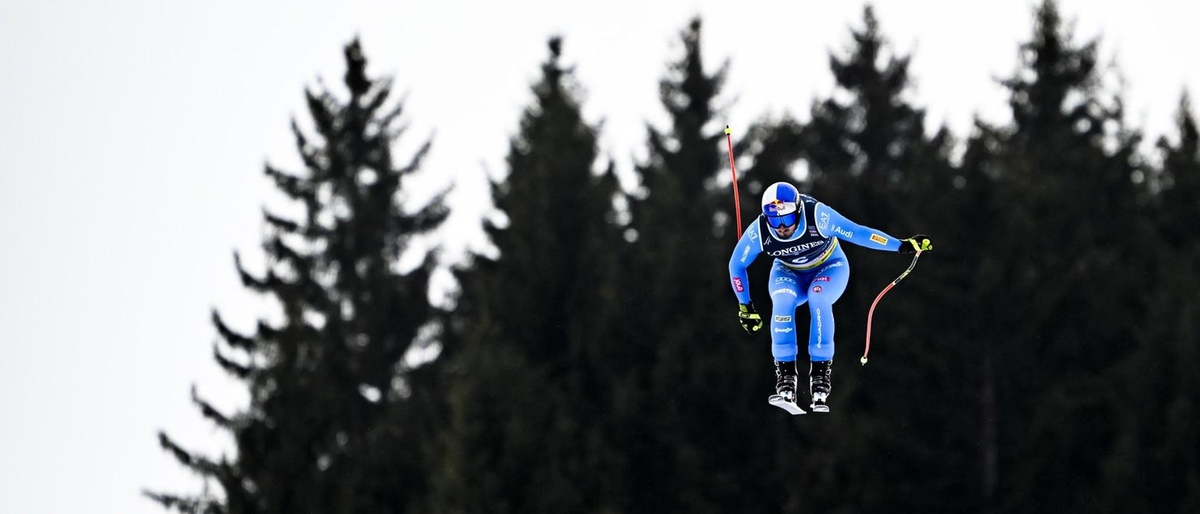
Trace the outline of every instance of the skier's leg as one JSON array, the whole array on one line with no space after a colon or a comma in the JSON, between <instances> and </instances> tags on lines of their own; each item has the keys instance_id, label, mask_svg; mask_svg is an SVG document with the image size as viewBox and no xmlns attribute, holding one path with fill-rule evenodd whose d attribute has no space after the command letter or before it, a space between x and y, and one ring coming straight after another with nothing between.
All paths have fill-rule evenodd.
<instances>
[{"instance_id":1,"label":"skier's leg","mask_svg":"<svg viewBox=\"0 0 1200 514\"><path fill-rule=\"evenodd\" d=\"M832 388L831 369L835 346L834 342L835 324L833 305L845 291L849 276L849 267L845 258L835 258L823 264L811 278L807 290L811 321L809 339L811 408L816 412L828 412L826 401Z\"/></svg>"},{"instance_id":2,"label":"skier's leg","mask_svg":"<svg viewBox=\"0 0 1200 514\"><path fill-rule=\"evenodd\" d=\"M796 360L798 349L794 317L796 309L803 300L804 291L799 285L799 277L792 271L777 262L773 265L769 280L769 292L772 302L772 313L770 325L772 344L772 354L774 359L776 376L776 395L771 398L771 403L777 405L793 414L801 414L805 412L795 405L797 377Z\"/></svg>"},{"instance_id":3,"label":"skier's leg","mask_svg":"<svg viewBox=\"0 0 1200 514\"><path fill-rule=\"evenodd\" d=\"M835 348L834 343L835 323L833 313L833 305L845 291L849 277L849 267L845 258L832 258L819 268L809 281L806 292L810 310L809 355L811 361L827 361L833 359Z\"/></svg>"},{"instance_id":4,"label":"skier's leg","mask_svg":"<svg viewBox=\"0 0 1200 514\"><path fill-rule=\"evenodd\" d=\"M799 281L798 274L776 261L771 270L768 289L772 303L772 315L770 324L772 345L772 354L775 360L784 362L795 361L798 353L795 318L795 310L806 301L806 293Z\"/></svg>"}]
</instances>

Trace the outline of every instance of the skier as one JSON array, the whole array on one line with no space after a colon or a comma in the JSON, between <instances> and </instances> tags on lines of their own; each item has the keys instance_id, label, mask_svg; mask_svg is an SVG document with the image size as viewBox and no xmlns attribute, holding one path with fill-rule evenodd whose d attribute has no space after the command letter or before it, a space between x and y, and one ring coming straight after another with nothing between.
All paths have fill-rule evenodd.
<instances>
[{"instance_id":1,"label":"skier","mask_svg":"<svg viewBox=\"0 0 1200 514\"><path fill-rule=\"evenodd\" d=\"M906 239L897 239L881 231L856 224L811 196L800 194L796 187L786 182L777 182L768 187L762 197L762 213L748 226L735 247L729 263L731 284L739 303L738 321L749 334L762 329L763 323L752 302L746 270L761 252L775 258L770 272L768 289L772 304L770 330L776 377L776 394L769 398L769 402L793 414L806 413L796 402L797 372L797 330L794 318L797 307L808 302L810 321L808 345L811 411L828 412L827 400L831 390L831 369L834 352L834 319L831 308L845 290L849 275L849 264L838 241L850 242L866 248L909 254L933 249L930 237L919 234Z\"/></svg>"}]
</instances>

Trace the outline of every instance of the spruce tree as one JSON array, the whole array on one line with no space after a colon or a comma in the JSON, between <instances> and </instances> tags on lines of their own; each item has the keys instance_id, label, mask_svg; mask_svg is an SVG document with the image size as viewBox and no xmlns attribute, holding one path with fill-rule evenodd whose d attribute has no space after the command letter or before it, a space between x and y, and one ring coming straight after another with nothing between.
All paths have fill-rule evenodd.
<instances>
[{"instance_id":1,"label":"spruce tree","mask_svg":"<svg viewBox=\"0 0 1200 514\"><path fill-rule=\"evenodd\" d=\"M766 423L772 413L763 400L773 386L770 352L764 338L744 335L736 320L736 304L728 280L727 264L740 226L735 228L725 136L714 105L720 94L729 65L710 71L704 63L701 20L693 19L681 33L682 55L671 62L659 86L660 98L668 117L668 128L647 127L648 158L636 166L641 188L629 199L631 221L627 233L634 244L626 259L621 281L624 298L620 341L631 349L629 362L642 395L635 424L625 433L630 481L637 485L631 500L635 510L658 512L709 512L776 510L783 476L774 472L775 429ZM739 152L751 149L765 156L768 150L757 147L758 141L769 141L770 135L751 128L739 143ZM787 150L776 143L774 154L763 159L764 167L784 168ZM743 226L758 212L757 206L744 212ZM747 476L760 477L753 481L742 480Z\"/></svg>"},{"instance_id":2,"label":"spruce tree","mask_svg":"<svg viewBox=\"0 0 1200 514\"><path fill-rule=\"evenodd\" d=\"M614 278L622 244L613 205L618 186L612 167L596 170L598 127L584 122L574 70L562 64L562 39L549 40L549 58L542 64L540 80L532 86L533 101L523 114L507 155L508 176L492 185L492 202L505 220L484 226L499 255L494 258L480 255L457 273L462 288L448 343L452 374L449 378L450 423L444 435L448 451L437 475L435 510L450 512L571 512L622 511L629 508L621 491L628 486L610 442L609 415L621 420L623 363L610 357L619 350L610 338L611 309L619 300Z\"/></svg>"},{"instance_id":3,"label":"spruce tree","mask_svg":"<svg viewBox=\"0 0 1200 514\"><path fill-rule=\"evenodd\" d=\"M986 239L980 268L993 273L998 287L977 312L989 321L979 324L979 336L995 372L996 416L987 421L997 437L996 487L987 510L1019 512L1035 509L1085 510L1094 507L1102 487L1104 459L1117 442L1116 424L1107 422L1120 416L1123 395L1116 389L1111 371L1133 346L1146 305L1134 292L1141 285L1128 270L1146 265L1142 249L1152 233L1136 200L1144 194L1132 179L1142 171L1135 152L1141 135L1127 127L1119 97L1104 90L1094 41L1076 45L1052 0L1048 0L1036 10L1033 38L1021 48L1020 68L1002 84L1009 90L1013 124L995 132L999 158L994 170L1000 210ZM1044 488L1046 482L1065 483L1071 487Z\"/></svg>"},{"instance_id":4,"label":"spruce tree","mask_svg":"<svg viewBox=\"0 0 1200 514\"><path fill-rule=\"evenodd\" d=\"M851 31L853 43L843 56L830 55L830 67L839 90L845 94L814 101L811 110L811 121L804 127L801 146L808 165L808 178L801 187L851 219L903 238L918 230L926 230L935 217L925 213L927 207L919 202L938 197L931 191L948 186L949 174L948 155L953 142L944 128L932 139L925 134L925 111L909 102L913 87L908 70L911 57L894 52L885 38L872 8L867 6L863 14L863 28ZM880 288L897 275L895 257L877 252L851 251L855 266L854 276L845 296L838 304L842 311L863 313ZM862 333L839 331L845 340ZM914 199L919 187L925 195Z\"/></svg>"},{"instance_id":5,"label":"spruce tree","mask_svg":"<svg viewBox=\"0 0 1200 514\"><path fill-rule=\"evenodd\" d=\"M828 443L803 453L799 476L817 485L813 491L793 491L788 506L816 505L818 509L848 508L868 511L891 508L905 510L943 510L962 503L969 478L966 452L971 443L966 415L945 415L944 405L962 405L971 390L960 386L964 377L962 347L943 308L956 302L954 285L941 282L939 256L949 246L941 238L950 234L952 228L938 217L955 209L953 182L956 172L948 160L953 141L944 128L931 137L926 135L924 110L911 103L913 85L908 72L910 57L892 50L871 7L864 8L862 29L851 29L852 43L845 53L830 55L830 67L841 94L812 102L811 121L804 127L801 144L810 173L802 188L856 222L904 237L919 231L931 235L941 250L924 258L915 273L877 307L874 318L872 365L862 368L856 361L863 344L867 309L878 293L903 270L909 259L846 245L853 275L846 292L836 305L837 328L834 401L838 408L855 412L854 418L831 418L814 436ZM837 492L846 488L869 490L880 481L899 494L894 497L863 494L850 499ZM880 462L877 456L885 454L894 457Z\"/></svg>"},{"instance_id":6,"label":"spruce tree","mask_svg":"<svg viewBox=\"0 0 1200 514\"><path fill-rule=\"evenodd\" d=\"M265 171L282 193L303 211L296 220L269 212L264 215L271 230L263 243L268 266L259 277L235 259L242 281L250 290L275 300L281 309L279 320L262 319L253 334L239 333L214 312L212 319L223 343L214 348L217 364L247 384L251 403L242 413L226 414L197 398L202 414L233 435L236 454L218 459L189 452L163 433L160 442L185 466L219 485L220 491L185 496L147 493L165 506L185 512L240 513L311 512L401 512L404 506L396 503L416 496L425 489L423 473L390 475L405 480L381 482L371 468L379 466L381 438L396 431L383 425L398 412L419 419L421 415L410 408L405 356L435 312L428 300L427 286L434 259L428 254L415 270L399 271L394 267L414 236L436 229L447 214L440 195L419 209L406 205L402 182L417 171L430 146L426 141L408 162L395 162L391 148L404 130L396 125L402 105L388 106L392 80L368 78L362 48L356 39L345 47L347 99L325 89L305 92L315 138L292 123L304 171L295 175L268 165ZM421 469L417 454L388 454L390 469Z\"/></svg>"},{"instance_id":7,"label":"spruce tree","mask_svg":"<svg viewBox=\"0 0 1200 514\"><path fill-rule=\"evenodd\" d=\"M1167 244L1193 256L1200 256L1200 224L1192 222L1200 217L1200 165L1200 130L1194 117L1190 98L1185 94L1181 98L1176 117L1177 134L1174 143L1163 136L1156 144L1162 158L1162 171L1160 180L1162 184L1160 213L1157 223Z\"/></svg>"},{"instance_id":8,"label":"spruce tree","mask_svg":"<svg viewBox=\"0 0 1200 514\"><path fill-rule=\"evenodd\" d=\"M999 179L997 170L1002 168L1002 160L995 150L1001 146L999 130L976 118L974 131L967 141L958 174L952 180L957 193L949 196L955 200L948 210L939 212L946 229L934 232L945 236L939 238L940 251L950 250L957 258L941 261L941 278L950 288L952 301L939 304L945 319L954 320L948 336L963 347L964 359L962 369L975 377L953 386L974 397L958 405L953 418L975 425L962 431L973 436L977 442L974 449L963 452L974 463L966 474L971 478L963 505L978 506L980 511L989 514L997 513L1000 455L999 432L1004 420L1000 415L998 367L996 353L1007 340L1003 333L995 334L993 313L989 310L991 299L1007 291L1002 262L992 257L997 248L984 242L998 238L1004 229L995 220L1000 219L1006 206L997 192Z\"/></svg>"},{"instance_id":9,"label":"spruce tree","mask_svg":"<svg viewBox=\"0 0 1200 514\"><path fill-rule=\"evenodd\" d=\"M830 64L837 86L850 94L850 101L844 102L831 98L814 102L811 112L812 120L806 128L805 152L810 156L810 171L813 175L813 187L825 197L851 211L862 211L860 216L866 219L881 219L895 211L888 198L903 188L923 148L917 144L926 142L923 111L906 100L905 94L912 86L908 71L910 56L889 52L872 7L864 8L864 28L852 32L853 44L845 57L831 55Z\"/></svg>"},{"instance_id":10,"label":"spruce tree","mask_svg":"<svg viewBox=\"0 0 1200 514\"><path fill-rule=\"evenodd\" d=\"M1136 351L1120 365L1114 376L1125 400L1121 416L1112 422L1120 428L1117 443L1105 463L1103 512L1193 512L1200 508L1200 436L1195 421L1200 412L1200 385L1193 368L1200 361L1196 333L1200 304L1195 298L1200 279L1194 265L1200 255L1195 219L1200 196L1200 135L1186 94L1181 100L1177 116L1177 133L1172 140L1162 137L1157 145L1162 164L1157 180L1161 188L1152 197L1155 223L1162 241L1154 246L1153 262L1142 270L1146 281L1156 285L1140 290L1148 303L1146 319L1136 334Z\"/></svg>"}]
</instances>

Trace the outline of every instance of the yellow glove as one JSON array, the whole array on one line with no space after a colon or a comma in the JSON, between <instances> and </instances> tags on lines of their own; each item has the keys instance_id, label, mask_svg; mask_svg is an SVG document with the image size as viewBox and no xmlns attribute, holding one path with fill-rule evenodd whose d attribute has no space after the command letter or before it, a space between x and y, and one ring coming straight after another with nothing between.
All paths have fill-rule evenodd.
<instances>
[{"instance_id":1,"label":"yellow glove","mask_svg":"<svg viewBox=\"0 0 1200 514\"><path fill-rule=\"evenodd\" d=\"M755 309L751 302L746 304L739 304L739 310L738 315L739 321L744 329L751 334L761 329L763 325L762 319Z\"/></svg>"},{"instance_id":2,"label":"yellow glove","mask_svg":"<svg viewBox=\"0 0 1200 514\"><path fill-rule=\"evenodd\" d=\"M911 254L920 251L933 251L933 245L932 240L927 236L922 234L918 234L908 238L900 240L901 245L897 251L902 254Z\"/></svg>"}]
</instances>

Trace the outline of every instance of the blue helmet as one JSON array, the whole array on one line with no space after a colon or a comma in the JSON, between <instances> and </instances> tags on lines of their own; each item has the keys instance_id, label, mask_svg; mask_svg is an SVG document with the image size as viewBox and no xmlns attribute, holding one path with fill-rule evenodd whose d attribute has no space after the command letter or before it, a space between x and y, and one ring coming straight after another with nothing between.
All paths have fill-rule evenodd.
<instances>
[{"instance_id":1,"label":"blue helmet","mask_svg":"<svg viewBox=\"0 0 1200 514\"><path fill-rule=\"evenodd\" d=\"M762 198L762 211L769 225L774 228L779 228L797 225L800 214L800 193L794 186L785 182L776 182L768 187L764 192Z\"/></svg>"}]
</instances>

